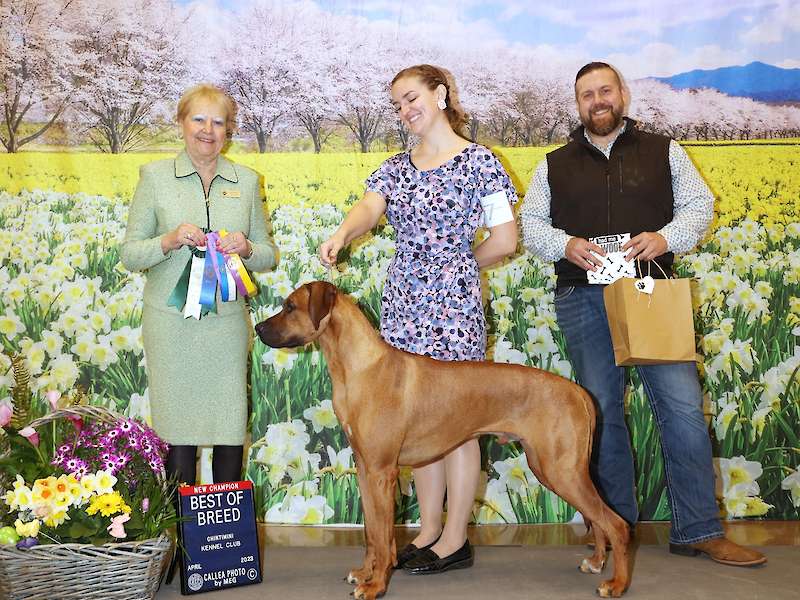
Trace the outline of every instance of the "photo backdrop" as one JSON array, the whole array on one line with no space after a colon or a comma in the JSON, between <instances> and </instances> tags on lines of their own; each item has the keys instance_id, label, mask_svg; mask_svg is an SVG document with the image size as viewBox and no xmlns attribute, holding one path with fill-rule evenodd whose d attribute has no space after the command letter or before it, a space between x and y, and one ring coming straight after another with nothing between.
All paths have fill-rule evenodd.
<instances>
[{"instance_id":1,"label":"photo backdrop","mask_svg":"<svg viewBox=\"0 0 800 600\"><path fill-rule=\"evenodd\" d=\"M363 193L363 181L385 158L414 144L390 110L386 85L399 68L424 61L444 65L454 74L461 102L470 115L468 137L493 148L523 195L536 164L578 124L571 91L576 69L589 60L606 59L621 68L634 97L629 112L644 127L679 139L717 196L713 228L697 250L679 259L679 275L693 278L700 372L718 472L719 507L724 518L800 518L800 341L800 42L800 11L789 3L728 1L689 6L687 2L616 2L614 15L584 0L564 2L559 11L507 2L420 3L404 8L381 2L170 2L166 0L23 0L0 4L0 140L7 153L0 155L0 339L5 352L24 354L39 401L47 390L84 386L96 402L148 420L149 404L140 329L143 276L123 269L117 254L140 164L175 154L182 144L172 117L180 92L198 81L213 81L231 92L240 104L239 126L226 155L264 175L266 210L282 257L275 271L255 275L261 290L251 304L253 323L273 314L295 286L331 276L316 259L316 247L339 225L345 211ZM309 524L360 523L362 517L351 451L332 413L330 382L319 349L273 350L254 340L251 356L251 414L247 477L256 483L258 515L266 521ZM510 261L483 273L491 360L532 365L572 377L553 309L553 268L521 250ZM480 523L567 522L580 516L535 480L518 446L483 438L483 482L473 512ZM638 494L644 519L669 519L657 430L637 376L631 371L626 403L637 466ZM344 252L334 282L356 299L374 324L379 320L381 286L393 251L393 231L385 223ZM402 469L397 493L398 523L419 519L410 469ZM0 402L7 402L13 380L7 355L0 355Z\"/></svg>"}]
</instances>

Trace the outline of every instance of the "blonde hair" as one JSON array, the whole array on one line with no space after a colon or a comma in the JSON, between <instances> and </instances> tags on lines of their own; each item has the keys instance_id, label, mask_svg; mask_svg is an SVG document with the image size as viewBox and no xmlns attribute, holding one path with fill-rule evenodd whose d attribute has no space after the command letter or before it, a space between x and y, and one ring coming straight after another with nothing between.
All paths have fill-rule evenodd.
<instances>
[{"instance_id":1,"label":"blonde hair","mask_svg":"<svg viewBox=\"0 0 800 600\"><path fill-rule=\"evenodd\" d=\"M405 68L398 72L391 81L391 85L404 77L417 77L433 92L439 85L443 85L446 91L445 99L446 107L444 111L453 130L462 137L466 137L464 131L468 120L468 116L461 107L457 97L454 78L446 69L429 64L422 64Z\"/></svg>"},{"instance_id":2,"label":"blonde hair","mask_svg":"<svg viewBox=\"0 0 800 600\"><path fill-rule=\"evenodd\" d=\"M177 120L179 123L185 119L188 114L191 104L196 100L207 100L216 103L224 109L226 113L226 130L229 137L236 131L238 106L235 100L227 92L212 84L202 83L188 89L184 92L179 101L177 107Z\"/></svg>"}]
</instances>

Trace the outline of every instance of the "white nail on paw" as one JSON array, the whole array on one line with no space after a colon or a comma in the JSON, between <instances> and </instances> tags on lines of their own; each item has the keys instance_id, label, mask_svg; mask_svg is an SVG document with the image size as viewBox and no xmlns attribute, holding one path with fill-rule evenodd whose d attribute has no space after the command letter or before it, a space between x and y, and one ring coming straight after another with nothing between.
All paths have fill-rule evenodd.
<instances>
[{"instance_id":1,"label":"white nail on paw","mask_svg":"<svg viewBox=\"0 0 800 600\"><path fill-rule=\"evenodd\" d=\"M601 563L600 567L596 567L587 559L583 559L580 568L581 572L588 573L597 574L601 573L604 563Z\"/></svg>"}]
</instances>

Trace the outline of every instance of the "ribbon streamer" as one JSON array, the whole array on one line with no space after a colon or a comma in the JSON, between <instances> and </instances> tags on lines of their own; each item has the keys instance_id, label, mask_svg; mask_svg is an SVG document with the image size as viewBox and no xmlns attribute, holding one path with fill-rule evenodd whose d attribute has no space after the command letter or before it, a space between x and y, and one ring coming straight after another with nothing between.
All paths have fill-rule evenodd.
<instances>
[{"instance_id":1,"label":"ribbon streamer","mask_svg":"<svg viewBox=\"0 0 800 600\"><path fill-rule=\"evenodd\" d=\"M221 300L226 302L237 300L237 291L243 296L253 296L257 290L239 255L219 252L216 247L217 242L228 233L224 230L207 234L207 247L190 248L191 255L166 304L172 306L183 312L184 318L193 317L197 319L210 312L216 313L216 289L219 284Z\"/></svg>"}]
</instances>

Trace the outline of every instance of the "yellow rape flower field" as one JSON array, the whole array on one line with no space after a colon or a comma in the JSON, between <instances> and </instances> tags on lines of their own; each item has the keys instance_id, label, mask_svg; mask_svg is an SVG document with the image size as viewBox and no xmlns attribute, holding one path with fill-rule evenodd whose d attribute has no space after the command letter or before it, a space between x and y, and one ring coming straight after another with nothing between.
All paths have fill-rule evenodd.
<instances>
[{"instance_id":1,"label":"yellow rape flower field","mask_svg":"<svg viewBox=\"0 0 800 600\"><path fill-rule=\"evenodd\" d=\"M751 145L740 144L727 146L691 145L684 146L718 198L716 226L727 226L747 218L766 225L798 221L800 208L800 145L767 145L762 143ZM274 153L270 154L232 154L228 157L235 162L251 167L264 176L265 191L269 206L332 204L341 208L361 196L364 179L390 154L386 153L352 154ZM129 199L136 185L139 167L148 162L169 157L169 154L137 153L118 155L95 153L31 153L0 156L0 188L12 193L37 189ZM524 194L537 163L556 146L547 147L494 149L509 171L519 191Z\"/></svg>"},{"instance_id":2,"label":"yellow rape flower field","mask_svg":"<svg viewBox=\"0 0 800 600\"><path fill-rule=\"evenodd\" d=\"M759 143L724 145L687 144L685 148L717 196L713 229L698 249L678 259L677 274L694 279L695 325L707 414L719 476L719 507L725 518L800 519L800 171L800 145ZM0 344L5 352L25 355L35 396L41 400L47 390L86 386L95 402L146 420L150 412L141 341L142 274L126 272L119 262L117 250L140 165L170 154L31 153L0 156ZM258 515L266 521L292 523L357 523L363 521L351 450L332 413L330 381L318 349L270 349L256 339L252 351L252 424L247 476L255 483ZM389 154L297 154L229 155L233 161L252 167L264 176L268 210L282 261L273 272L255 274L261 291L251 304L253 323L273 313L294 288L309 280L331 277L316 257L316 247L339 225L348 206L362 194L364 180ZM572 377L553 308L553 267L523 252L484 274L490 360L531 365ZM521 448L486 437L481 441L486 467L473 514L482 523L568 522L581 516L544 488L528 469ZM643 519L668 519L669 513L658 437L642 386L633 370L627 408L637 467L637 491ZM392 228L385 223L344 251L336 284L356 299L373 323L379 319L381 288L394 251ZM523 194L536 166L550 148L494 148ZM400 472L396 497L398 522L416 522L419 517L410 470ZM7 403L12 380L8 358L0 353L0 404Z\"/></svg>"}]
</instances>

